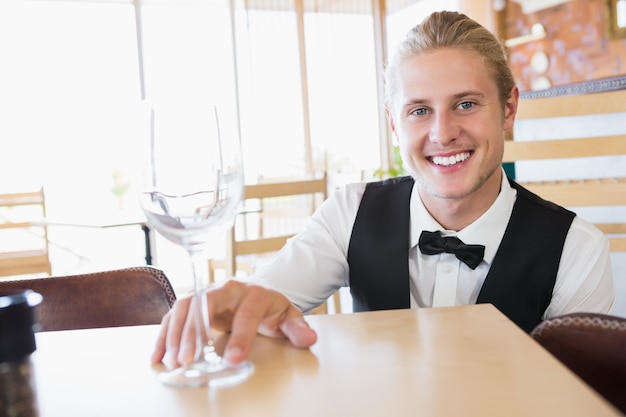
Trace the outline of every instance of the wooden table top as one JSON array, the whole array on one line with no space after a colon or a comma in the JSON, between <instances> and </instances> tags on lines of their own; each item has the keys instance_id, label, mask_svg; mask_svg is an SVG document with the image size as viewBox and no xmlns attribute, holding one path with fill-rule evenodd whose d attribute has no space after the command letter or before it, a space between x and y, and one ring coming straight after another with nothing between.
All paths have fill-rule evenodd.
<instances>
[{"instance_id":1,"label":"wooden table top","mask_svg":"<svg viewBox=\"0 0 626 417\"><path fill-rule=\"evenodd\" d=\"M218 389L200 388L171 388L158 383L157 376L160 367L151 367L149 359L159 326L144 326L37 333L37 350L33 355L41 417L104 416L238 416L270 417L331 416L364 416L387 417L417 415L424 416L536 417L543 416L620 416L618 412L491 305L308 316L307 320L318 333L318 341L310 350L294 348L286 341L259 336L254 343L250 358L255 363L255 373L249 380L235 387Z\"/></svg>"}]
</instances>

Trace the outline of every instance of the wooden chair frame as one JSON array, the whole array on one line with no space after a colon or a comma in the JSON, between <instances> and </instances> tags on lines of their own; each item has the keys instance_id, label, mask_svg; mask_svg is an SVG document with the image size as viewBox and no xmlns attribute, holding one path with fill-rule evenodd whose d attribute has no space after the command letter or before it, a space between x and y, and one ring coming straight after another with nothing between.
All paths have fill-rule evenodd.
<instances>
[{"instance_id":1,"label":"wooden chair frame","mask_svg":"<svg viewBox=\"0 0 626 417\"><path fill-rule=\"evenodd\" d=\"M33 232L39 232L42 244L35 248L4 252L0 252L0 276L8 276L30 274L44 273L48 275L52 273L51 263L49 257L48 229L42 222L46 215L45 198L43 187L36 191L4 194L0 194L0 208L5 208L18 209L22 207L30 206L39 208L39 213L37 218L32 218L15 222L9 221L0 223L0 231L16 230L21 229Z\"/></svg>"},{"instance_id":2,"label":"wooden chair frame","mask_svg":"<svg viewBox=\"0 0 626 417\"><path fill-rule=\"evenodd\" d=\"M237 240L235 227L232 227L227 236L225 260L223 264L217 261L210 261L211 277L213 277L216 268L223 266L226 278L234 277L239 266L238 257L249 255L259 255L277 252L283 247L289 238L293 237L294 233L277 236L266 237L262 236L262 226L260 238ZM244 207L247 200L261 200L270 198L307 195L311 195L314 201L316 196L321 196L321 201L327 200L328 190L327 176L325 172L321 178L288 181L282 182L271 182L247 185L244 190ZM336 312L340 312L340 300L339 295L337 291L333 297ZM328 311L325 304L313 311L317 313L324 313ZM311 208L311 214L317 206L314 202ZM263 207L260 213L263 217Z\"/></svg>"},{"instance_id":3,"label":"wooden chair frame","mask_svg":"<svg viewBox=\"0 0 626 417\"><path fill-rule=\"evenodd\" d=\"M523 141L509 140L505 141L504 162L569 158L585 158L599 156L612 156L619 155L626 156L626 135L599 136L582 138L533 141ZM600 206L626 206L626 178L589 178L585 179L532 182L523 182L522 185L542 197L565 207ZM573 116L583 116L626 112L626 90L618 90L605 92L579 95L524 99L520 100L516 121L524 120ZM626 234L626 222L624 223L600 223L595 225L609 236L612 252L626 252L626 237L616 236Z\"/></svg>"}]
</instances>

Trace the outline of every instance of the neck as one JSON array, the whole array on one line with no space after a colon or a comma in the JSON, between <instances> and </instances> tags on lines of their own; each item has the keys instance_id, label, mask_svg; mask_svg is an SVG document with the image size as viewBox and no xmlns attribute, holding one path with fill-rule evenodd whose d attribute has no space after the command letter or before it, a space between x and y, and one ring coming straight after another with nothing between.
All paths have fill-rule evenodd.
<instances>
[{"instance_id":1,"label":"neck","mask_svg":"<svg viewBox=\"0 0 626 417\"><path fill-rule=\"evenodd\" d=\"M431 195L422 187L419 188L420 196L426 208L433 218L447 230L460 231L475 221L487 211L495 201L500 191L503 171L499 170L477 189L464 196L457 198L444 198Z\"/></svg>"}]
</instances>

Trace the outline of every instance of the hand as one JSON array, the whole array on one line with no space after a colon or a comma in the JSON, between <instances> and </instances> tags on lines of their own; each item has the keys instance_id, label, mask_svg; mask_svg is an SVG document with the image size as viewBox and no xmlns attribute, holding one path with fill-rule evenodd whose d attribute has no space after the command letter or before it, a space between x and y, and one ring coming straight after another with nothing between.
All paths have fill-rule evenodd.
<instances>
[{"instance_id":1,"label":"hand","mask_svg":"<svg viewBox=\"0 0 626 417\"><path fill-rule=\"evenodd\" d=\"M257 332L266 336L278 338L288 338L295 347L308 348L316 342L317 335L304 319L303 314L297 309L280 293L257 286L231 280L222 286L207 292L211 328L230 333L223 357L231 363L237 364L243 361L247 356ZM192 362L195 350L195 327L193 323L193 316L190 312L190 305L193 297L187 296L177 300L171 310L164 316L151 360L155 363L161 363L165 358L175 366Z\"/></svg>"}]
</instances>

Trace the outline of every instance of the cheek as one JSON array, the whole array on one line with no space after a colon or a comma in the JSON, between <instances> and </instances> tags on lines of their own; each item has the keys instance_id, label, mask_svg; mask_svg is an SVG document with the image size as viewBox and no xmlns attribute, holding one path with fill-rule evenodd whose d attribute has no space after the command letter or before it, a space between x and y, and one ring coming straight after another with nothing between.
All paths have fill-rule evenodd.
<instances>
[{"instance_id":1,"label":"cheek","mask_svg":"<svg viewBox=\"0 0 626 417\"><path fill-rule=\"evenodd\" d=\"M490 161L493 161L497 163L501 163L504 153L504 134L502 130L490 132L488 134L489 139L485 141L487 145L487 152L485 157Z\"/></svg>"},{"instance_id":2,"label":"cheek","mask_svg":"<svg viewBox=\"0 0 626 417\"><path fill-rule=\"evenodd\" d=\"M404 160L407 160L410 156L416 152L418 146L416 141L413 136L404 134L406 135L397 134L396 137L396 142L400 148L400 152Z\"/></svg>"},{"instance_id":3,"label":"cheek","mask_svg":"<svg viewBox=\"0 0 626 417\"><path fill-rule=\"evenodd\" d=\"M425 135L424 126L419 125L406 122L396 125L395 139L402 147L407 149L414 148L420 146L421 140Z\"/></svg>"},{"instance_id":4,"label":"cheek","mask_svg":"<svg viewBox=\"0 0 626 417\"><path fill-rule=\"evenodd\" d=\"M397 134L396 140L402 150L403 154L410 155L420 153L423 146L423 140L419 139L423 137L423 134L415 129L411 130L403 130Z\"/></svg>"},{"instance_id":5,"label":"cheek","mask_svg":"<svg viewBox=\"0 0 626 417\"><path fill-rule=\"evenodd\" d=\"M495 150L497 157L501 162L504 156L504 137L503 137L494 145L496 146L496 150Z\"/></svg>"},{"instance_id":6,"label":"cheek","mask_svg":"<svg viewBox=\"0 0 626 417\"><path fill-rule=\"evenodd\" d=\"M404 166L408 171L409 173L414 174L417 170L421 153L417 144L415 141L405 139L399 142L400 153Z\"/></svg>"}]
</instances>

